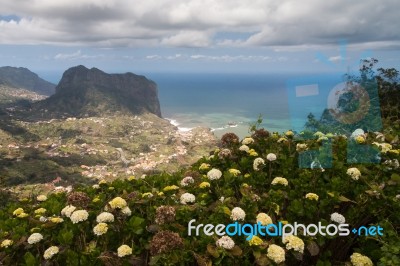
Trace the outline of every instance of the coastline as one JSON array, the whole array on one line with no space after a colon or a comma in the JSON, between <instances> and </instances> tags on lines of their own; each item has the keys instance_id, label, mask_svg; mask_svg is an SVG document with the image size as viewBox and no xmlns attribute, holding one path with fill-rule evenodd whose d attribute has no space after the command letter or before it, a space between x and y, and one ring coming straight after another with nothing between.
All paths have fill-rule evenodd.
<instances>
[{"instance_id":1,"label":"coastline","mask_svg":"<svg viewBox=\"0 0 400 266\"><path fill-rule=\"evenodd\" d=\"M242 139L245 137L250 135L249 130L250 125L256 122L256 117L252 118L241 116L228 115L224 113L219 114L215 113L211 114L196 114L192 113L188 114L183 114L179 113L177 114L172 114L165 118L170 124L177 127L179 132L189 132L198 127L207 128L218 138L219 138L226 133L234 133ZM277 132L282 133L292 128L290 119L271 119L265 118L261 126L271 132ZM233 120L236 116L237 120Z\"/></svg>"},{"instance_id":2,"label":"coastline","mask_svg":"<svg viewBox=\"0 0 400 266\"><path fill-rule=\"evenodd\" d=\"M172 125L177 127L179 132L184 133L192 131L192 130L200 127L207 128L218 138L219 138L226 133L231 132L236 134L241 138L243 138L248 135L248 131L249 125L246 123L242 121L236 122L228 122L224 125L220 127L214 127L208 126L210 125L205 126L202 124L191 127L181 127L182 123L177 120L178 119L170 118L163 118L166 120Z\"/></svg>"}]
</instances>

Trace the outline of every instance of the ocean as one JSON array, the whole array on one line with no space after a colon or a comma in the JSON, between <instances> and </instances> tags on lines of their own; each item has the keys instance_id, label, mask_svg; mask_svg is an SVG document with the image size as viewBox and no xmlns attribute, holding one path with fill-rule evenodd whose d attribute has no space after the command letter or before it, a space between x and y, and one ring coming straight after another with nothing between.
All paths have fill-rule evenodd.
<instances>
[{"instance_id":1,"label":"ocean","mask_svg":"<svg viewBox=\"0 0 400 266\"><path fill-rule=\"evenodd\" d=\"M235 133L242 138L249 135L249 126L256 121L261 114L263 120L262 127L271 132L284 132L292 127L293 113L290 117L289 103L287 91L287 81L302 76L302 74L209 74L202 73L193 74L157 74L153 73L147 76L158 84L159 96L163 117L168 119L184 131L197 126L210 127L218 138L229 131ZM297 123L304 125L308 113L304 112L301 117L297 117ZM318 116L319 110L315 110Z\"/></svg>"}]
</instances>

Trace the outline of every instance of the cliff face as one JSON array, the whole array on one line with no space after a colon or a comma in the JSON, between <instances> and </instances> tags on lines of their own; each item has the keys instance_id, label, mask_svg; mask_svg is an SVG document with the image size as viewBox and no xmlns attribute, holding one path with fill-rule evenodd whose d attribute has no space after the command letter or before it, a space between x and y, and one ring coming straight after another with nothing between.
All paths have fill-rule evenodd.
<instances>
[{"instance_id":1,"label":"cliff face","mask_svg":"<svg viewBox=\"0 0 400 266\"><path fill-rule=\"evenodd\" d=\"M55 85L42 79L36 74L25 68L20 67L20 68L6 66L4 67L0 67L0 85L16 88L23 89L34 92L41 95L46 95L46 96L50 95L54 93Z\"/></svg>"},{"instance_id":2,"label":"cliff face","mask_svg":"<svg viewBox=\"0 0 400 266\"><path fill-rule=\"evenodd\" d=\"M89 69L83 66L76 66L65 71L60 82L56 88L55 94L38 104L39 109L46 109L48 113L53 113L77 116L101 116L106 114L121 113L126 113L139 114L149 112L161 117L161 112L158 97L157 85L152 81L143 76L136 75L132 73L118 74L108 74L96 68Z\"/></svg>"}]
</instances>

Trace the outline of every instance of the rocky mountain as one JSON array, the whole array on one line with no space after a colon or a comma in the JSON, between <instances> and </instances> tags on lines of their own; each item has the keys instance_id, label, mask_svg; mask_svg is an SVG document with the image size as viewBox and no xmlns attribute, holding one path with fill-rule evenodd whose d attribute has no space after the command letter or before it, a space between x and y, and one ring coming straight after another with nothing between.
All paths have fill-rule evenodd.
<instances>
[{"instance_id":1,"label":"rocky mountain","mask_svg":"<svg viewBox=\"0 0 400 266\"><path fill-rule=\"evenodd\" d=\"M4 87L9 87L27 90L28 91L34 92L40 95L44 95L48 96L54 93L55 87L56 85L44 80L34 73L29 70L30 69L20 67L20 68L7 66L3 67L0 67L0 84Z\"/></svg>"},{"instance_id":2,"label":"rocky mountain","mask_svg":"<svg viewBox=\"0 0 400 266\"><path fill-rule=\"evenodd\" d=\"M48 98L37 103L34 107L37 111L43 111L42 116L44 113L54 117L59 116L74 116L79 117L96 116L100 116L116 114L132 114L153 113L161 118L161 113L158 95L157 84L143 76L136 75L132 73L118 74L108 74L96 68L89 69L81 65L73 67L64 72L61 80L57 86L55 94Z\"/></svg>"}]
</instances>

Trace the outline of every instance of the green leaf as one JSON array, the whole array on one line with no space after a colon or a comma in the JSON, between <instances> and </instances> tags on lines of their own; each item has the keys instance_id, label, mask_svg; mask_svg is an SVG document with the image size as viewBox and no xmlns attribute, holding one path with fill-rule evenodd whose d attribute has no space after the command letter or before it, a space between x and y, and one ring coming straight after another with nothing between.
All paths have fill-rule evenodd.
<instances>
[{"instance_id":1,"label":"green leaf","mask_svg":"<svg viewBox=\"0 0 400 266\"><path fill-rule=\"evenodd\" d=\"M95 251L96 249L96 241L92 241L87 244L85 249L86 253L91 253Z\"/></svg>"},{"instance_id":2,"label":"green leaf","mask_svg":"<svg viewBox=\"0 0 400 266\"><path fill-rule=\"evenodd\" d=\"M231 215L231 212L229 208L225 206L223 208L224 213L229 216Z\"/></svg>"},{"instance_id":3,"label":"green leaf","mask_svg":"<svg viewBox=\"0 0 400 266\"><path fill-rule=\"evenodd\" d=\"M25 264L28 266L32 266L39 265L39 264L36 260L36 259L32 253L30 252L26 252L24 256Z\"/></svg>"},{"instance_id":4,"label":"green leaf","mask_svg":"<svg viewBox=\"0 0 400 266\"><path fill-rule=\"evenodd\" d=\"M274 203L272 203L273 209L274 207L274 213L275 211L276 215L279 215L280 207L278 204Z\"/></svg>"},{"instance_id":5,"label":"green leaf","mask_svg":"<svg viewBox=\"0 0 400 266\"><path fill-rule=\"evenodd\" d=\"M261 256L261 252L259 251L253 251L253 256L257 259Z\"/></svg>"},{"instance_id":6,"label":"green leaf","mask_svg":"<svg viewBox=\"0 0 400 266\"><path fill-rule=\"evenodd\" d=\"M271 261L268 259L266 255L263 255L258 258L256 260L257 265L262 266L264 266L271 265Z\"/></svg>"},{"instance_id":7,"label":"green leaf","mask_svg":"<svg viewBox=\"0 0 400 266\"><path fill-rule=\"evenodd\" d=\"M351 200L344 196L339 196L339 198L338 199L343 202L351 202L356 203L356 202Z\"/></svg>"},{"instance_id":8,"label":"green leaf","mask_svg":"<svg viewBox=\"0 0 400 266\"><path fill-rule=\"evenodd\" d=\"M59 232L58 237L59 242L64 245L68 245L72 244L74 235L73 232L66 229L63 229L63 230Z\"/></svg>"},{"instance_id":9,"label":"green leaf","mask_svg":"<svg viewBox=\"0 0 400 266\"><path fill-rule=\"evenodd\" d=\"M215 258L218 258L219 256L219 254L217 248L211 244L208 244L207 247L207 252L212 256Z\"/></svg>"},{"instance_id":10,"label":"green leaf","mask_svg":"<svg viewBox=\"0 0 400 266\"><path fill-rule=\"evenodd\" d=\"M149 265L153 266L151 265L158 265L158 261L160 260L161 256L153 256L150 258Z\"/></svg>"},{"instance_id":11,"label":"green leaf","mask_svg":"<svg viewBox=\"0 0 400 266\"><path fill-rule=\"evenodd\" d=\"M133 233L139 235L143 233L145 231L141 228L138 229L134 230L133 229Z\"/></svg>"},{"instance_id":12,"label":"green leaf","mask_svg":"<svg viewBox=\"0 0 400 266\"><path fill-rule=\"evenodd\" d=\"M75 252L71 250L68 250L66 253L67 260L66 261L66 265L80 265L79 255Z\"/></svg>"},{"instance_id":13,"label":"green leaf","mask_svg":"<svg viewBox=\"0 0 400 266\"><path fill-rule=\"evenodd\" d=\"M394 172L391 176L391 180L395 182L400 184L400 175L395 173Z\"/></svg>"},{"instance_id":14,"label":"green leaf","mask_svg":"<svg viewBox=\"0 0 400 266\"><path fill-rule=\"evenodd\" d=\"M140 235L141 234L144 232L145 226L144 221L145 223L145 219L144 219L140 217L134 216L129 221L129 225L131 228L134 234Z\"/></svg>"},{"instance_id":15,"label":"green leaf","mask_svg":"<svg viewBox=\"0 0 400 266\"><path fill-rule=\"evenodd\" d=\"M138 227L144 223L145 219L141 218L142 217L133 216L129 221L130 226L134 227L134 228Z\"/></svg>"},{"instance_id":16,"label":"green leaf","mask_svg":"<svg viewBox=\"0 0 400 266\"><path fill-rule=\"evenodd\" d=\"M328 195L332 197L335 197L334 193L331 192L327 192Z\"/></svg>"},{"instance_id":17,"label":"green leaf","mask_svg":"<svg viewBox=\"0 0 400 266\"><path fill-rule=\"evenodd\" d=\"M319 254L320 250L319 247L316 242L312 241L307 245L307 250L310 252L311 256L315 256Z\"/></svg>"},{"instance_id":18,"label":"green leaf","mask_svg":"<svg viewBox=\"0 0 400 266\"><path fill-rule=\"evenodd\" d=\"M229 249L229 253L234 256L241 256L243 252L241 248L239 246L235 245L230 251Z\"/></svg>"}]
</instances>

